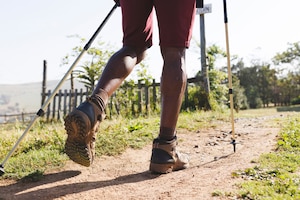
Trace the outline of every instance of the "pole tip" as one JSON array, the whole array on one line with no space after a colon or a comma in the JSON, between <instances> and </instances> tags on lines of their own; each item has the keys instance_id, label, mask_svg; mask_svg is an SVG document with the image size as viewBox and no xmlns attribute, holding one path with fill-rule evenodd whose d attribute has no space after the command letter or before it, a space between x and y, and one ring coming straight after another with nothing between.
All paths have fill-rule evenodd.
<instances>
[{"instance_id":1,"label":"pole tip","mask_svg":"<svg viewBox=\"0 0 300 200\"><path fill-rule=\"evenodd\" d=\"M234 152L236 152L236 140L234 139L233 138L231 144L233 144Z\"/></svg>"},{"instance_id":2,"label":"pole tip","mask_svg":"<svg viewBox=\"0 0 300 200\"><path fill-rule=\"evenodd\" d=\"M5 173L3 165L0 165L0 176L1 176Z\"/></svg>"}]
</instances>

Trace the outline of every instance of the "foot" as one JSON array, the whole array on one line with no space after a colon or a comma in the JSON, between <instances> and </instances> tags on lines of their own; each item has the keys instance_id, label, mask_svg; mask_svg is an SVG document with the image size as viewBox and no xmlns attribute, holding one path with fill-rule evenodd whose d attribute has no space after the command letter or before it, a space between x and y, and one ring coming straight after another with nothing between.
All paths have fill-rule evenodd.
<instances>
[{"instance_id":1,"label":"foot","mask_svg":"<svg viewBox=\"0 0 300 200\"><path fill-rule=\"evenodd\" d=\"M172 140L168 141L164 140L158 138L154 139L153 144L152 154L150 164L150 171L154 173L164 174L183 169L187 168L189 165L189 159L187 154L179 153L181 152L176 151L177 140L176 135Z\"/></svg>"},{"instance_id":2,"label":"foot","mask_svg":"<svg viewBox=\"0 0 300 200\"><path fill-rule=\"evenodd\" d=\"M104 116L102 112L98 106L89 99L84 102L78 107L71 112L65 119L65 129L68 135L65 145L65 151L69 158L75 162L82 165L87 167L92 164L95 156L95 149L96 133L100 122Z\"/></svg>"}]
</instances>

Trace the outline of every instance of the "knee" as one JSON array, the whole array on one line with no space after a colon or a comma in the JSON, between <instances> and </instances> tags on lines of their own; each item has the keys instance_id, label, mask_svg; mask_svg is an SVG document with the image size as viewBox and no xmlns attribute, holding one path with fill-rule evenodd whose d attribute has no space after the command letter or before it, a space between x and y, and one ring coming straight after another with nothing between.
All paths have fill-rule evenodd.
<instances>
[{"instance_id":1,"label":"knee","mask_svg":"<svg viewBox=\"0 0 300 200\"><path fill-rule=\"evenodd\" d=\"M163 70L161 80L162 86L161 88L162 92L170 94L173 93L181 93L185 88L187 80L187 76L185 66L185 51L184 49L172 48L165 48L167 49L162 49L162 54L164 61Z\"/></svg>"},{"instance_id":2,"label":"knee","mask_svg":"<svg viewBox=\"0 0 300 200\"><path fill-rule=\"evenodd\" d=\"M123 46L121 50L119 51L122 52L127 56L131 56L129 57L134 58L136 59L136 64L140 63L145 57L146 55L146 50L148 49L144 48L136 47L127 46Z\"/></svg>"},{"instance_id":3,"label":"knee","mask_svg":"<svg viewBox=\"0 0 300 200\"><path fill-rule=\"evenodd\" d=\"M161 48L162 56L164 61L163 68L162 78L166 81L172 81L172 80L177 82L180 83L180 82L184 84L186 82L186 78L185 57L185 49L183 48Z\"/></svg>"},{"instance_id":4,"label":"knee","mask_svg":"<svg viewBox=\"0 0 300 200\"><path fill-rule=\"evenodd\" d=\"M174 60L179 60L184 61L185 59L185 53L186 49L184 48L165 47L161 47L161 53L164 60L166 62Z\"/></svg>"}]
</instances>

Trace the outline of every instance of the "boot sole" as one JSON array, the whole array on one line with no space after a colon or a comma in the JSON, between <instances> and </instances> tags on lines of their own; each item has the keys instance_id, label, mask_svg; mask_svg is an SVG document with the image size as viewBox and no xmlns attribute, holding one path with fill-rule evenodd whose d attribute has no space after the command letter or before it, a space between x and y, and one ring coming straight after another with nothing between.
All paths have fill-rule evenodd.
<instances>
[{"instance_id":1,"label":"boot sole","mask_svg":"<svg viewBox=\"0 0 300 200\"><path fill-rule=\"evenodd\" d=\"M169 173L173 171L174 164L172 163L162 164L150 163L150 170L152 173L165 174Z\"/></svg>"},{"instance_id":2,"label":"boot sole","mask_svg":"<svg viewBox=\"0 0 300 200\"><path fill-rule=\"evenodd\" d=\"M65 129L68 135L65 146L65 152L71 160L81 165L88 167L92 164L92 156L86 143L85 144L85 139L89 130L88 129L88 124L85 123L89 122L89 121L86 116L81 113L81 111L76 110L71 113L65 118Z\"/></svg>"},{"instance_id":3,"label":"boot sole","mask_svg":"<svg viewBox=\"0 0 300 200\"><path fill-rule=\"evenodd\" d=\"M171 163L160 164L154 163L150 163L150 170L152 173L165 174L175 171L181 170L185 169L189 167L189 163L182 164L181 162L181 164Z\"/></svg>"}]
</instances>

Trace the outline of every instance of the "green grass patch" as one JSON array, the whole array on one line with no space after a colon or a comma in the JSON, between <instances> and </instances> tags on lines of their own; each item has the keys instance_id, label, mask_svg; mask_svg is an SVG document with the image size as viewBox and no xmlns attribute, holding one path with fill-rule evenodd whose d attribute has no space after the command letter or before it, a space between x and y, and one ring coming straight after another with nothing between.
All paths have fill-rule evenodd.
<instances>
[{"instance_id":1,"label":"green grass patch","mask_svg":"<svg viewBox=\"0 0 300 200\"><path fill-rule=\"evenodd\" d=\"M300 159L300 127L299 118L294 118L286 119L283 123L285 125L280 132L276 151L271 153L261 155L257 162L257 166L232 173L232 178L241 177L246 181L239 185L240 189L236 194L230 194L240 199L283 200L289 200L300 199L300 177L299 173Z\"/></svg>"},{"instance_id":2,"label":"green grass patch","mask_svg":"<svg viewBox=\"0 0 300 200\"><path fill-rule=\"evenodd\" d=\"M42 122L37 122L33 129L28 132L15 151L12 156L8 161L5 166L5 174L1 178L21 179L34 172L39 171L44 172L45 170L63 166L65 161L67 160L67 156L63 152L63 147L66 137L63 133L63 128L61 123L51 123L47 124ZM1 125L0 144L1 148L0 153L0 158L4 158L16 143L27 127L27 125L25 124L16 123L16 124Z\"/></svg>"},{"instance_id":3,"label":"green grass patch","mask_svg":"<svg viewBox=\"0 0 300 200\"><path fill-rule=\"evenodd\" d=\"M108 155L113 156L122 153L125 149L130 148L141 148L152 141L154 137L156 137L158 133L157 131L159 127L159 122L158 117L152 116L147 118L127 119L121 118L110 120L103 121L100 125L100 129L97 137L96 146L96 155L100 156L103 155Z\"/></svg>"},{"instance_id":4,"label":"green grass patch","mask_svg":"<svg viewBox=\"0 0 300 200\"><path fill-rule=\"evenodd\" d=\"M5 165L5 173L0 179L23 179L35 181L41 178L45 171L50 170L64 166L68 158L64 152L64 145L67 136L65 132L63 123L62 121L47 123L40 119L27 134L19 145L14 153ZM118 155L128 148L141 148L150 143L158 134L160 119L159 115L152 115L154 116L142 117L134 119L130 119L119 117L115 119L108 120L104 120L100 125L96 143L96 156L108 155L111 156ZM214 128L221 122L230 123L230 113L227 111L221 113L215 112L209 112L197 111L195 112L183 112L179 117L178 126L178 130L197 131L206 128ZM16 123L14 124L0 124L0 160L2 161L6 156L26 129L28 124ZM263 115L266 110L249 110L249 112L243 111L237 114L237 117L255 117ZM279 145L279 148L294 148L296 142L289 141L285 142L288 137L282 135L281 140L285 143ZM290 165L290 170L296 170L295 165ZM268 110L268 112L276 112L276 108ZM286 145L288 142L291 147Z\"/></svg>"},{"instance_id":5,"label":"green grass patch","mask_svg":"<svg viewBox=\"0 0 300 200\"><path fill-rule=\"evenodd\" d=\"M45 171L64 166L68 158L64 152L64 145L67 136L64 129L63 122L59 121L57 122L45 123L40 119L27 134L21 142L12 156L5 165L5 174L0 179L6 178L15 179L38 180ZM158 134L160 119L158 115L152 115L154 116L142 117L134 119L130 119L119 117L115 119L105 120L100 124L96 142L96 156L106 155L111 156L117 155L123 152L128 148L141 148L148 144L151 144L152 140L159 135ZM191 131L196 131L202 128L216 127L217 121L221 120L225 121L230 119L225 113L203 112L196 112L182 113L179 118L178 125L178 129L185 129ZM27 124L17 123L13 124L4 124L0 125L0 158L1 162L27 128Z\"/></svg>"},{"instance_id":6,"label":"green grass patch","mask_svg":"<svg viewBox=\"0 0 300 200\"><path fill-rule=\"evenodd\" d=\"M229 112L222 112L224 113L216 112L210 112L199 111L195 112L186 112L182 113L179 117L177 128L178 129L184 129L190 131L196 131L200 129L211 128L217 127L218 123L221 121L225 122L230 121L229 114Z\"/></svg>"}]
</instances>

